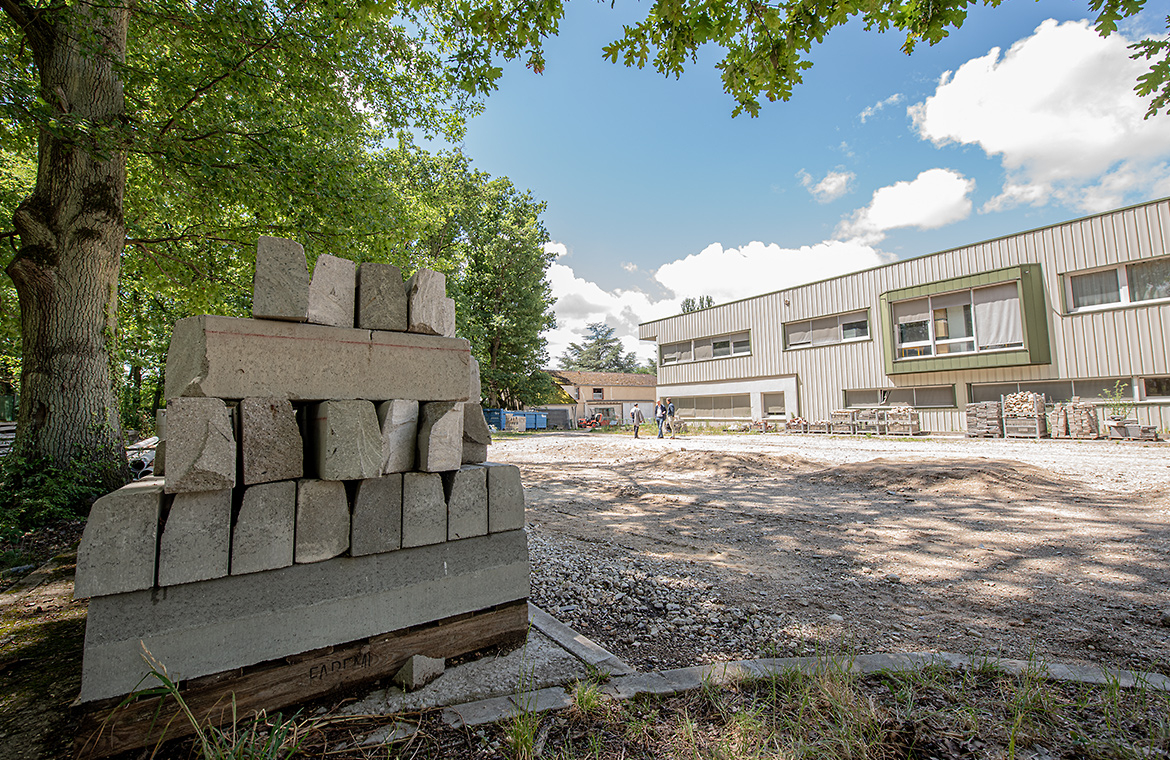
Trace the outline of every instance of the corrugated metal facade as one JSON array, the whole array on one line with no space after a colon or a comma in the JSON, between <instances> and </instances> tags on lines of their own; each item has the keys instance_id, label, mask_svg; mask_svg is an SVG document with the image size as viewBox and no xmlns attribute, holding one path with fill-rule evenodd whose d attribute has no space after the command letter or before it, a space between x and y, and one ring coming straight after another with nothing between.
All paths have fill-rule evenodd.
<instances>
[{"instance_id":1,"label":"corrugated metal facade","mask_svg":"<svg viewBox=\"0 0 1170 760\"><path fill-rule=\"evenodd\" d=\"M799 400L789 399L789 413L820 420L844 405L844 389L955 385L957 408L922 411L923 428L939 431L961 431L968 384L1053 379L1107 379L1170 375L1170 303L1160 302L1076 313L1067 310L1064 274L1170 254L1170 198L889 265L643 324L639 337L662 344L750 330L752 354L659 366L659 396L672 395L672 386L706 384L715 395L721 382L774 378L797 377ZM1051 352L1051 364L886 375L882 363L888 316L880 314L879 296L887 291L1031 263L1041 264ZM869 313L870 340L784 350L783 324L865 309ZM1143 424L1170 427L1170 403L1139 402L1138 415Z\"/></svg>"}]
</instances>

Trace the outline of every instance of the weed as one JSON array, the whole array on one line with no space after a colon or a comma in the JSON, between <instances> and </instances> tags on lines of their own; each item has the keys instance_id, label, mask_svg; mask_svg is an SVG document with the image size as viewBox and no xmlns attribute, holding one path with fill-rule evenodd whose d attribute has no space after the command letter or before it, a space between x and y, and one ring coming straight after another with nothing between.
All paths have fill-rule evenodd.
<instances>
[{"instance_id":1,"label":"weed","mask_svg":"<svg viewBox=\"0 0 1170 760\"><path fill-rule=\"evenodd\" d=\"M589 716L600 712L604 703L604 697L596 683L589 680L575 682L573 689L573 704L583 714Z\"/></svg>"}]
</instances>

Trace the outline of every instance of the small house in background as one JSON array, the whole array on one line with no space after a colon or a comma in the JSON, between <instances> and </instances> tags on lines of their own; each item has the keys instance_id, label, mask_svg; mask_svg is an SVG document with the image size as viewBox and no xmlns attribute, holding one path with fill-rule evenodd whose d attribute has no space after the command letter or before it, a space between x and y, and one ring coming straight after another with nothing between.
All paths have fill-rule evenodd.
<instances>
[{"instance_id":1,"label":"small house in background","mask_svg":"<svg viewBox=\"0 0 1170 760\"><path fill-rule=\"evenodd\" d=\"M546 370L567 397L562 405L550 405L549 409L558 407L572 409L572 420L591 420L600 416L601 420L619 424L628 419L630 411L635 403L639 404L647 419L651 419L656 396L657 376L651 374L594 372L559 370Z\"/></svg>"}]
</instances>

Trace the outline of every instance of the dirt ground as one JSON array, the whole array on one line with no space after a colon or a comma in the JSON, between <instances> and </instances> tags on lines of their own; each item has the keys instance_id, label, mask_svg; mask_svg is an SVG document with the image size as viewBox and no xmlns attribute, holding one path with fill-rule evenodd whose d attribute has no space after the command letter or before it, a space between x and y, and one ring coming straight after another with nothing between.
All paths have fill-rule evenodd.
<instances>
[{"instance_id":1,"label":"dirt ground","mask_svg":"<svg viewBox=\"0 0 1170 760\"><path fill-rule=\"evenodd\" d=\"M1108 442L754 435L685 436L673 441L579 432L535 434L495 441L490 459L520 465L525 483L533 567L533 601L639 668L670 667L743 657L824 651L888 652L943 651L1105 664L1170 674L1170 445Z\"/></svg>"}]
</instances>

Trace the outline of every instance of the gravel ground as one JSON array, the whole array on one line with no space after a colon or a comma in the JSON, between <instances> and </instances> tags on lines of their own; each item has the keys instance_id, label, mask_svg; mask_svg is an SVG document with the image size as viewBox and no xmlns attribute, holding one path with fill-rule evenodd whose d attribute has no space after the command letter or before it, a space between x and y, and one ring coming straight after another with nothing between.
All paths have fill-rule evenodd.
<instances>
[{"instance_id":1,"label":"gravel ground","mask_svg":"<svg viewBox=\"0 0 1170 760\"><path fill-rule=\"evenodd\" d=\"M1170 673L1170 445L1109 442L761 435L685 436L673 441L594 433L549 433L497 440L491 459L520 465L526 486L533 573L532 601L641 669L652 669L743 658L823 651L948 651L1098 663Z\"/></svg>"}]
</instances>

